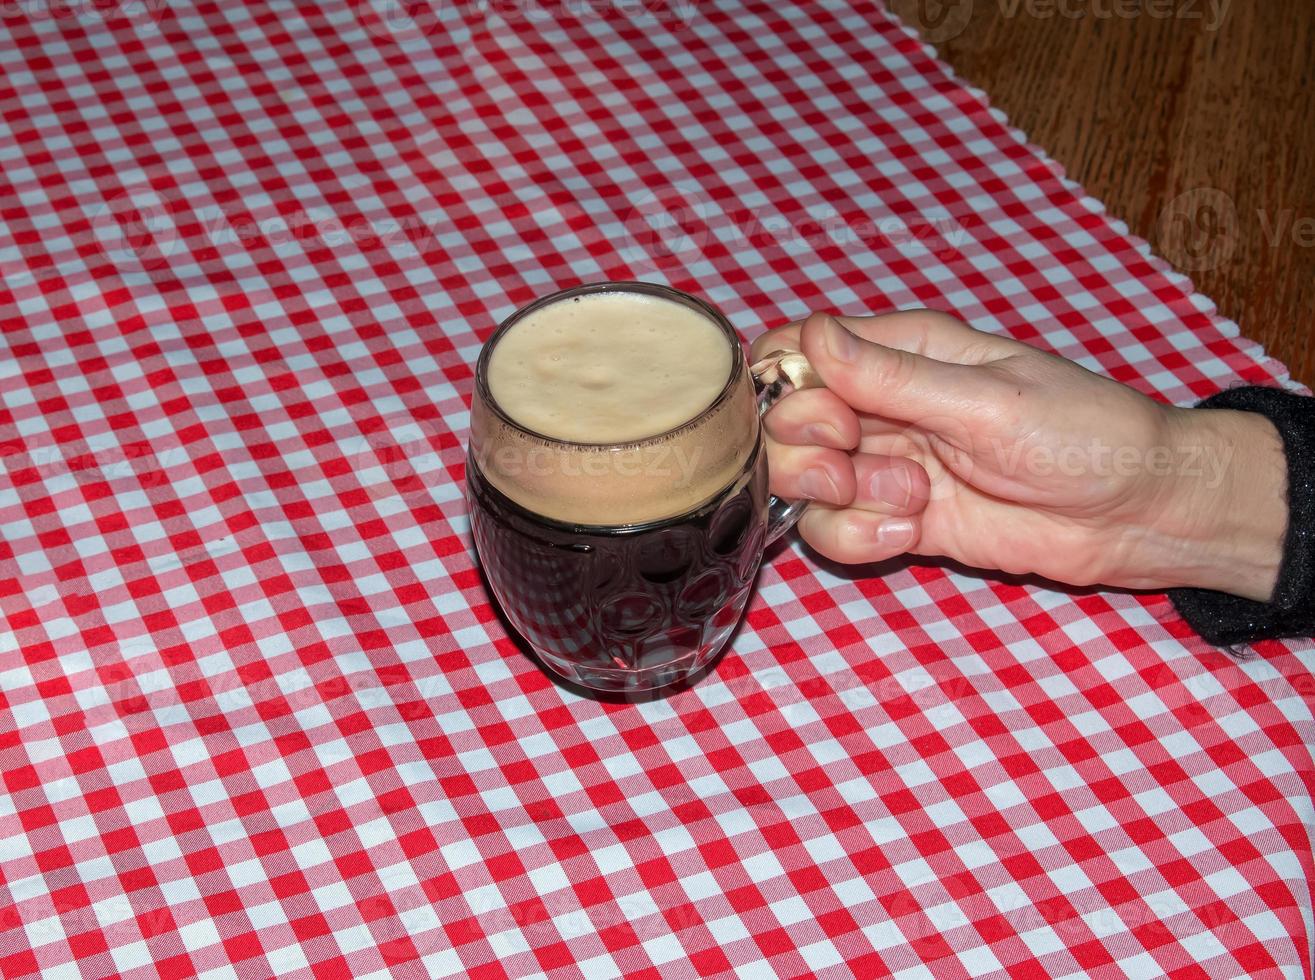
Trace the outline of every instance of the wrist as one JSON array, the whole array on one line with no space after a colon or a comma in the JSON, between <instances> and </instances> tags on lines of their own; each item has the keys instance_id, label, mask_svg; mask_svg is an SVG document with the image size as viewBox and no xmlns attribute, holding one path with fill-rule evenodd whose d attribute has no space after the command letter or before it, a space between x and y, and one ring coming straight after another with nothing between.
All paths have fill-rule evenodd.
<instances>
[{"instance_id":1,"label":"wrist","mask_svg":"<svg viewBox=\"0 0 1315 980\"><path fill-rule=\"evenodd\" d=\"M1146 480L1145 505L1123 533L1120 563L1124 585L1140 588L1196 588L1229 593L1262 602L1269 601L1277 581L1287 526L1287 464L1282 439L1273 424L1263 415L1246 411L1167 408L1165 431L1176 463L1172 472L1151 475Z\"/></svg>"}]
</instances>

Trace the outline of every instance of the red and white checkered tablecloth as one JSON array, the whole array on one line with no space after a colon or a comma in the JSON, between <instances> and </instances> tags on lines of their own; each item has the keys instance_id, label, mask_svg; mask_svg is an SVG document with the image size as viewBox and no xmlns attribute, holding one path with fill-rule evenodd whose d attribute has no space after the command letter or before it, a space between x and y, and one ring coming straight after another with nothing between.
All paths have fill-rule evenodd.
<instances>
[{"instance_id":1,"label":"red and white checkered tablecloth","mask_svg":"<svg viewBox=\"0 0 1315 980\"><path fill-rule=\"evenodd\" d=\"M17 0L0 10L0 642L0 974L135 977L770 977L1311 977L1315 650L1309 642L1268 643L1242 664L1196 639L1161 596L1059 591L932 565L853 572L821 566L796 543L774 554L733 649L697 687L650 704L599 703L554 686L509 640L476 573L461 489L475 354L498 320L540 293L583 280L644 277L708 296L748 335L819 306L852 312L929 305L1051 350L1181 404L1239 380L1286 382L1282 367L1262 354L876 5L680 0L374 0L193 6L185 0Z\"/></svg>"}]
</instances>

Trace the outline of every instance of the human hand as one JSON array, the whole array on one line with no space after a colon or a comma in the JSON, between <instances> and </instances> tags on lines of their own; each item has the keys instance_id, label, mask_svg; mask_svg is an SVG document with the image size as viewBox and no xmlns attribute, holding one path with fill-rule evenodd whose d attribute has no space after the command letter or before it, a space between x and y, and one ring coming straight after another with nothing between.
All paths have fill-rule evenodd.
<instances>
[{"instance_id":1,"label":"human hand","mask_svg":"<svg viewBox=\"0 0 1315 980\"><path fill-rule=\"evenodd\" d=\"M832 317L821 313L760 336L753 344L754 359L774 350L801 349L828 387L792 393L765 418L773 493L817 500L800 521L801 535L816 551L843 563L868 562L903 553L949 557L969 565L1043 577L1071 584L1160 589L1187 586L1227 591L1264 601L1275 585L1286 523L1286 466L1281 440L1270 421L1254 413L1177 409L1027 345L972 329L944 313L913 311L873 317Z\"/></svg>"}]
</instances>

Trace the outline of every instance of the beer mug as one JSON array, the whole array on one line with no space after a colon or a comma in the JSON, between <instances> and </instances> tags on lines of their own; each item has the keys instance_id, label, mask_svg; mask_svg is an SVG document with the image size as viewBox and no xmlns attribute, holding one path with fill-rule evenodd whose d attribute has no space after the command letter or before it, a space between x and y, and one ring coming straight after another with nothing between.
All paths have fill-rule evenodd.
<instances>
[{"instance_id":1,"label":"beer mug","mask_svg":"<svg viewBox=\"0 0 1315 980\"><path fill-rule=\"evenodd\" d=\"M606 282L575 287L536 300L504 320L479 354L466 473L468 507L474 542L489 585L507 618L548 668L588 689L634 693L666 686L694 675L714 659L735 629L748 602L765 547L795 525L806 503L770 496L761 416L795 388L815 385L810 367L798 352L777 352L751 367L730 322L708 302L664 286L638 282Z\"/></svg>"}]
</instances>

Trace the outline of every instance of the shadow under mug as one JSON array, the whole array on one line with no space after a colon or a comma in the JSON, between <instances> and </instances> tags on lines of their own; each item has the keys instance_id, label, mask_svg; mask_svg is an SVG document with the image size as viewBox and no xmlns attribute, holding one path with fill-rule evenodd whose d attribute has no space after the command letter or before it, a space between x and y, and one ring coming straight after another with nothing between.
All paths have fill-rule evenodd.
<instances>
[{"instance_id":1,"label":"shadow under mug","mask_svg":"<svg viewBox=\"0 0 1315 980\"><path fill-rule=\"evenodd\" d=\"M797 388L817 384L807 363L798 352L776 352L750 367L733 327L719 311L700 299L665 286L638 282L606 282L580 286L543 297L504 320L481 352L478 363L466 475L468 507L475 545L489 584L505 615L547 666L565 678L595 690L620 693L646 691L682 682L712 661L734 631L748 601L765 548L796 524L807 502L786 501L769 494L767 460L760 419L778 401ZM582 446L534 433L509 417L491 396L487 377L491 353L508 330L527 315L555 302L605 292L655 297L678 303L703 315L723 333L732 351L730 375L720 395L706 410L677 429L651 438L656 442L698 426L709 413L731 411L750 419L751 446L741 464L715 492L681 513L656 520L602 523L555 519L535 512L533 499L514 500L500 488L480 440L492 428L507 428L543 451L623 448ZM710 439L722 430L710 425Z\"/></svg>"}]
</instances>

